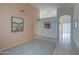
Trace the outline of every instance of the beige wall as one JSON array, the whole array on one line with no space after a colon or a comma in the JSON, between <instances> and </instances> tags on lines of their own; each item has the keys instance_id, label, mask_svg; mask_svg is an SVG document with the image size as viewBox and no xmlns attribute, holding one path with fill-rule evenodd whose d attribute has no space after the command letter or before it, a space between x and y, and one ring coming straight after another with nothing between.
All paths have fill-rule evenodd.
<instances>
[{"instance_id":1,"label":"beige wall","mask_svg":"<svg viewBox=\"0 0 79 59\"><path fill-rule=\"evenodd\" d=\"M37 26L40 15L40 14L39 10L40 11L39 9L36 16L38 18L34 20L34 36L38 36L37 35L38 30L37 32Z\"/></svg>"},{"instance_id":2,"label":"beige wall","mask_svg":"<svg viewBox=\"0 0 79 59\"><path fill-rule=\"evenodd\" d=\"M19 43L24 42L22 41L27 41L31 39L33 39L34 35L34 20L36 20L37 19L38 9L37 9L31 5L29 4L0 4L0 49L6 48L16 44ZM17 32L15 33L11 32L11 17L13 16L20 17L24 18L24 31L22 32ZM21 9L22 9L26 12L23 13L18 11Z\"/></svg>"}]
</instances>

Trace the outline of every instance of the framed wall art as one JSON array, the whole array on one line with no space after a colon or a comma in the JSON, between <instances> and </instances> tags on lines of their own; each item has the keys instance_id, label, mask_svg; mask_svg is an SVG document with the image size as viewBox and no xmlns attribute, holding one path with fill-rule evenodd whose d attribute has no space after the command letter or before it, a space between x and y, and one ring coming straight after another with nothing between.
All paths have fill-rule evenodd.
<instances>
[{"instance_id":1,"label":"framed wall art","mask_svg":"<svg viewBox=\"0 0 79 59\"><path fill-rule=\"evenodd\" d=\"M51 22L49 21L45 21L44 24L44 28L49 29L51 28Z\"/></svg>"},{"instance_id":2,"label":"framed wall art","mask_svg":"<svg viewBox=\"0 0 79 59\"><path fill-rule=\"evenodd\" d=\"M13 16L12 18L11 16L11 31L14 32L20 32L24 30L24 19L22 18Z\"/></svg>"}]
</instances>

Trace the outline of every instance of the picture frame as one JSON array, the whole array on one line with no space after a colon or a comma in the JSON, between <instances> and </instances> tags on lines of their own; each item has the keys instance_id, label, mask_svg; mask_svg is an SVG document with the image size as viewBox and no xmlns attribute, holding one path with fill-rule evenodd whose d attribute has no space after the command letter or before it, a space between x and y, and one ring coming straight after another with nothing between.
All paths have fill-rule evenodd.
<instances>
[{"instance_id":1,"label":"picture frame","mask_svg":"<svg viewBox=\"0 0 79 59\"><path fill-rule=\"evenodd\" d=\"M23 18L12 16L11 19L11 32L20 32L24 31L24 18Z\"/></svg>"},{"instance_id":2,"label":"picture frame","mask_svg":"<svg viewBox=\"0 0 79 59\"><path fill-rule=\"evenodd\" d=\"M49 29L51 29L51 22L49 21L45 21L44 24L44 28Z\"/></svg>"}]
</instances>

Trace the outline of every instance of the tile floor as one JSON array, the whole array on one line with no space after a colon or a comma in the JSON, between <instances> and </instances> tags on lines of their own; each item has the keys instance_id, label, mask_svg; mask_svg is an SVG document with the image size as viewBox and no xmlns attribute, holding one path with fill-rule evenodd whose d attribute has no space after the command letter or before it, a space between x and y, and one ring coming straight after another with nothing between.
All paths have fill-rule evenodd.
<instances>
[{"instance_id":1,"label":"tile floor","mask_svg":"<svg viewBox=\"0 0 79 59\"><path fill-rule=\"evenodd\" d=\"M64 43L62 41L58 43L55 42L52 42L52 41L48 41L49 39L47 38L47 39L45 38L45 39L43 38L43 39L39 39L37 38L37 39L34 39L28 42L21 44L15 47L10 48L4 51L4 52L7 52L7 55L79 55L79 50L77 48L73 40L71 40L71 42L68 42L68 43L66 42L66 43L65 42ZM45 39L46 39L46 40Z\"/></svg>"},{"instance_id":2,"label":"tile floor","mask_svg":"<svg viewBox=\"0 0 79 59\"><path fill-rule=\"evenodd\" d=\"M79 55L79 51L76 46L74 42L72 41L69 43L58 43L54 52L53 55Z\"/></svg>"},{"instance_id":3,"label":"tile floor","mask_svg":"<svg viewBox=\"0 0 79 59\"><path fill-rule=\"evenodd\" d=\"M38 39L34 39L30 41L19 45L15 47L10 48L4 51L5 53L6 51L7 55L52 55L56 47L55 43L48 41Z\"/></svg>"}]
</instances>

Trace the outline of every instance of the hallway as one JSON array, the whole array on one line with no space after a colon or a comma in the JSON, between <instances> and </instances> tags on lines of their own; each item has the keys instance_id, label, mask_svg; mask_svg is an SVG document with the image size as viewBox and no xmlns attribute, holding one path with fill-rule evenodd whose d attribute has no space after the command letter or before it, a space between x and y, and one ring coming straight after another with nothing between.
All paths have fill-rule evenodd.
<instances>
[{"instance_id":1,"label":"hallway","mask_svg":"<svg viewBox=\"0 0 79 59\"><path fill-rule=\"evenodd\" d=\"M12 4L13 3L9 4L9 3L7 4L3 3L5 4L0 4L0 54L3 55L79 55L79 25L79 4L69 3L63 4L65 3L45 3L47 4L43 3L21 3L23 4L18 3Z\"/></svg>"}]
</instances>

